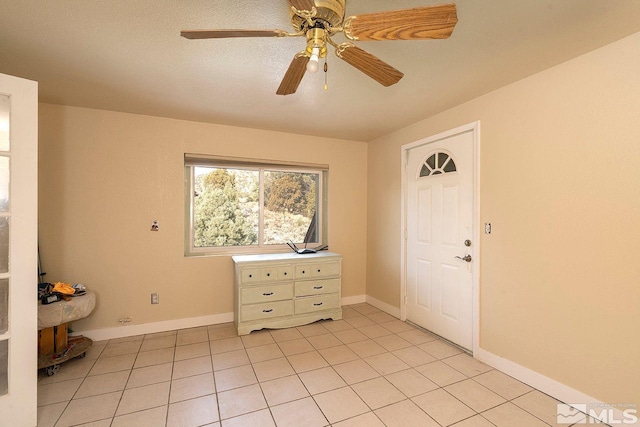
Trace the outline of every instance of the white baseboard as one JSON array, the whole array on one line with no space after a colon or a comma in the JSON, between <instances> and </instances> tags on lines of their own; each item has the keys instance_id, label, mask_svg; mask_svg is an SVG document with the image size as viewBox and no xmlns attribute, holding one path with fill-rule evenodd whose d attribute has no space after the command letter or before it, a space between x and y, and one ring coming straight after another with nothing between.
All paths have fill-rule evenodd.
<instances>
[{"instance_id":1,"label":"white baseboard","mask_svg":"<svg viewBox=\"0 0 640 427\"><path fill-rule=\"evenodd\" d=\"M343 297L341 299L341 304L342 306L358 304L366 302L366 296L364 295L355 295L357 296Z\"/></svg>"},{"instance_id":2,"label":"white baseboard","mask_svg":"<svg viewBox=\"0 0 640 427\"><path fill-rule=\"evenodd\" d=\"M530 386L558 400L571 406L583 404L604 408L606 404L588 395L530 369L480 348L476 355L477 359ZM615 419L620 420L624 420L624 415L619 408L611 408ZM602 419L603 422L611 422L611 420ZM592 413L591 416L597 419L597 415ZM579 410L583 410L579 407L575 408Z\"/></svg>"},{"instance_id":3,"label":"white baseboard","mask_svg":"<svg viewBox=\"0 0 640 427\"><path fill-rule=\"evenodd\" d=\"M233 322L234 316L233 312L227 313L205 316L164 321L133 325L128 325L92 330L78 330L73 332L76 334L81 334L90 338L95 341L99 341L141 335L175 330L231 322ZM340 300L343 306L363 303L367 302L371 298L364 295L355 295L357 296L344 297Z\"/></svg>"},{"instance_id":4,"label":"white baseboard","mask_svg":"<svg viewBox=\"0 0 640 427\"><path fill-rule=\"evenodd\" d=\"M371 305L399 319L400 319L400 308L395 307L389 304L376 299L372 297L367 295L366 298L366 302Z\"/></svg>"},{"instance_id":5,"label":"white baseboard","mask_svg":"<svg viewBox=\"0 0 640 427\"><path fill-rule=\"evenodd\" d=\"M111 339L155 333L210 325L224 323L233 322L234 318L234 312L220 314L180 319L134 325L128 325L94 330L80 331L74 331L74 334L81 334L90 338L95 341L99 341Z\"/></svg>"}]
</instances>

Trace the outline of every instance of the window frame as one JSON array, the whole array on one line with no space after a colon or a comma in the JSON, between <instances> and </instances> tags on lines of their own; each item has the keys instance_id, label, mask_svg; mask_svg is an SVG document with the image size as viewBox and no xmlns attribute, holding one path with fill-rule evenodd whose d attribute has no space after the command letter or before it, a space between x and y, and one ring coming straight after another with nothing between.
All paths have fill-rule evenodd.
<instances>
[{"instance_id":1,"label":"window frame","mask_svg":"<svg viewBox=\"0 0 640 427\"><path fill-rule=\"evenodd\" d=\"M285 244L264 244L264 171L304 173L319 174L316 214L318 242L309 243L310 248L321 245L328 245L328 165L286 162L267 160L230 157L209 156L185 153L184 158L185 212L185 256L210 256L288 252L292 250ZM259 198L258 243L254 245L209 247L195 247L193 222L194 216L195 171L195 167L204 167L243 170L253 170L259 172Z\"/></svg>"}]
</instances>

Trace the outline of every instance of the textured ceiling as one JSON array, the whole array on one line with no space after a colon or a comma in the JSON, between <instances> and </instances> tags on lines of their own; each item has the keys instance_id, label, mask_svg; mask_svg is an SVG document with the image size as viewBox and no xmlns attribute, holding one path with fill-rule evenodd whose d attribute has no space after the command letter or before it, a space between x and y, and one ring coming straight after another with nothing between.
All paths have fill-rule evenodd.
<instances>
[{"instance_id":1,"label":"textured ceiling","mask_svg":"<svg viewBox=\"0 0 640 427\"><path fill-rule=\"evenodd\" d=\"M361 42L357 45L406 73L398 84L385 88L334 56L332 51L328 57L328 91L323 90L324 73L305 76L296 94L277 97L276 90L295 53L304 48L304 38L280 38L188 40L179 36L180 30L236 28L290 30L287 0L43 0L3 0L0 9L0 72L38 80L41 102L78 106L362 141L368 141L495 89L619 39L640 31L640 0L456 0L459 22L449 40ZM432 0L347 0L347 15L444 3Z\"/></svg>"}]
</instances>

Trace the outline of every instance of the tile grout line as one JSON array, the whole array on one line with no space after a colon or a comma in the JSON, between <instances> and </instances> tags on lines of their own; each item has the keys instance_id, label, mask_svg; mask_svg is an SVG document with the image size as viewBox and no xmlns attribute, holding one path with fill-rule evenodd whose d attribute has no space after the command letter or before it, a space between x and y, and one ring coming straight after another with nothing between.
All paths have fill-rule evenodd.
<instances>
[{"instance_id":1,"label":"tile grout line","mask_svg":"<svg viewBox=\"0 0 640 427\"><path fill-rule=\"evenodd\" d=\"M310 397L327 421L329 420L316 401L315 396L324 392L319 393L312 395L307 384L305 384L300 375L307 372L311 372L328 367L340 378L345 382L345 387L348 387L366 406L378 419L380 419L371 407L355 390L353 386L369 380L358 381L352 384L346 383L340 374L335 370L335 367L342 364L349 363L349 361L334 364L330 363L326 356L322 354L321 350L329 349L340 346L344 346L358 357L352 361L361 360L377 374L376 378L382 378L386 381L390 381L385 376L398 372L412 370L416 372L421 376L429 380L429 377L416 369L421 366L425 366L431 363L441 362L449 368L461 374L464 378L442 386L436 383L437 388L419 395L441 389L454 398L463 405L468 406L445 388L450 386L470 379L477 385L495 394L506 401L479 412L470 407L474 414L470 418L477 415L482 416L482 414L506 403L510 403L523 411L539 420L544 422L542 419L515 403L514 400L534 392L536 389L534 388L522 394L509 398L503 396L476 380L478 376L495 370L491 369L470 376L460 371L454 366L449 365L446 361L463 353L459 353L440 358L429 353L418 346L435 341L443 341L438 337L428 342L414 344L414 342L406 340L410 345L409 346L396 349L390 349L384 346L384 353L375 354L367 356L362 356L358 353L355 353L350 346L359 342L370 341L380 345L376 338L392 337L397 337L404 340L399 334L411 331L409 330L396 332L392 331L387 335L373 337L362 333L361 329L370 326L378 326L384 328L384 323L389 323L398 320L394 319L387 322L384 321L376 322L368 316L377 314L373 312L366 314L354 309L359 315L349 317L342 320L351 327L345 329L333 330L326 328L322 334L303 334L296 328L301 335L304 343L311 348L307 351L285 354L284 347L280 344L301 338L282 339L276 340L270 330L268 332L273 342L283 355L275 358L263 360L265 361L274 360L282 357L293 371L293 375L303 385L308 395L300 398L291 400L292 402ZM408 368L384 374L377 370L367 359L379 355L391 355L399 360L408 366ZM289 358L297 355L301 355L306 353L316 353L327 366L306 371L297 372ZM423 364L414 366L406 362L392 352L404 349L405 348L413 348L421 350L436 360ZM218 397L219 392L215 374L216 370L213 360L214 354L212 350L212 343L222 338L212 339L210 324L206 330L207 334L208 354L211 371L214 383L214 394L216 398L218 414L218 422L222 423L222 415L220 409L220 401ZM257 382L256 383L260 388L262 397L266 403L266 407L275 423L275 418L271 408L275 406L270 405L268 401L263 387L263 383L284 377L274 378L270 380L260 381L255 368L255 364L260 362L253 362L248 356L248 348L260 347L269 344L261 344L247 347L242 337L239 337L242 344L242 348L249 359L249 364ZM181 346L194 344L189 342L178 345L178 341L179 331L176 331L176 339L174 340L173 353L169 390L166 407L167 411L165 418L165 423L169 423L169 411L171 404L171 393L174 379L177 348ZM91 371L99 359L104 356L104 350L114 341L108 340L92 364L92 366L82 378L82 380L70 399L66 403L65 407L60 413L54 424L59 422L59 421L89 376ZM130 383L135 366L142 349L146 335L143 335L141 343L138 349L132 366L128 371L128 375L119 400L112 418L112 422L115 420L118 409L122 403L127 387ZM318 348L308 339L320 335L329 335L338 340L341 344L334 346ZM336 333L345 331L346 330L354 330L359 332L367 338L361 340L345 342L336 336ZM348 320L356 317L363 317L375 323L368 325L362 325L358 327L351 324ZM416 396L410 397L403 391L398 389L394 384L390 383L405 399L411 402ZM400 402L398 402L388 404L376 409L377 410ZM361 415L357 415L340 421L341 422ZM328 392L339 389L344 387L339 387L338 388L325 391ZM247 414L241 414L227 419L230 419ZM432 418L427 412L420 408L425 414ZM196 357L191 357L182 360L188 360L193 359ZM185 376L185 378L195 376L195 374ZM249 414L263 409L247 412ZM423 331L411 325L415 330ZM225 368L218 371L222 371L233 368ZM190 400L198 398L197 396L186 400ZM237 389L241 387L235 387L229 390ZM456 421L458 423L468 418ZM324 327L321 322L317 325ZM149 366L154 366L159 364L155 363ZM290 403L285 401L283 404ZM430 335L432 333L424 332ZM141 412L142 410L133 412Z\"/></svg>"}]
</instances>

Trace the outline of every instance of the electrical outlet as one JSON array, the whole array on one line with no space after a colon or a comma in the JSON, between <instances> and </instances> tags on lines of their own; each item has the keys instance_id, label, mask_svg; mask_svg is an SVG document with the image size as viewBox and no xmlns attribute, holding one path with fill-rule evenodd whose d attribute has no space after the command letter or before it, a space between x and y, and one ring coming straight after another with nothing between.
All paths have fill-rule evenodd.
<instances>
[{"instance_id":1,"label":"electrical outlet","mask_svg":"<svg viewBox=\"0 0 640 427\"><path fill-rule=\"evenodd\" d=\"M491 223L486 223L485 222L484 227L485 234L491 234L491 230L492 228Z\"/></svg>"},{"instance_id":2,"label":"electrical outlet","mask_svg":"<svg viewBox=\"0 0 640 427\"><path fill-rule=\"evenodd\" d=\"M159 294L157 293L152 293L151 296L151 304L159 304Z\"/></svg>"}]
</instances>

